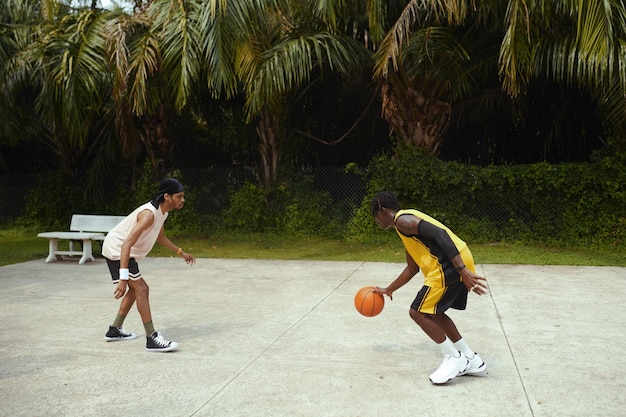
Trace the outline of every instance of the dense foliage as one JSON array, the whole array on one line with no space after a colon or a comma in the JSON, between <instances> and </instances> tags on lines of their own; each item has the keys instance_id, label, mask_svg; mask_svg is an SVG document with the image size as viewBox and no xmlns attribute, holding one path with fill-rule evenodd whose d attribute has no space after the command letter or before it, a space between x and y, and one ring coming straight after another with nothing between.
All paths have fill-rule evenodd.
<instances>
[{"instance_id":1,"label":"dense foliage","mask_svg":"<svg viewBox=\"0 0 626 417\"><path fill-rule=\"evenodd\" d=\"M625 105L626 101L626 8L623 1L530 1L467 0L455 1L386 0L333 2L305 0L185 0L137 0L132 10L98 8L98 1L52 0L8 0L0 2L0 170L8 172L46 172L28 195L26 214L19 221L41 227L64 228L73 212L124 214L151 197L151 192L162 175L175 175L185 181L190 206L174 214L172 225L179 233L277 233L365 239L377 235L367 212L368 195L360 208L351 195L318 186L310 175L294 175L297 166L368 165L362 174L369 194L387 188L397 192L403 202L437 216L470 241L553 241L571 245L624 244L624 158L619 156L626 143ZM252 178L199 179L180 170L192 167L208 171L218 165L249 168ZM392 149L396 155L374 157Z\"/></svg>"},{"instance_id":2,"label":"dense foliage","mask_svg":"<svg viewBox=\"0 0 626 417\"><path fill-rule=\"evenodd\" d=\"M425 149L446 159L482 164L586 161L597 149L622 150L626 136L623 113L626 94L626 70L624 48L626 9L622 1L506 2L490 0L433 1L391 0L320 2L309 0L186 0L136 0L134 9L100 9L98 0L6 0L0 3L0 171L12 172L61 170L68 185L87 179L91 196L102 199L106 187L122 168L132 189L144 160L151 162L154 181L158 170L179 167L185 162L206 166L217 163L245 163L264 166L260 177L266 187L273 186L283 165L298 164L323 165L366 164L373 155L396 146Z\"/></svg>"},{"instance_id":3,"label":"dense foliage","mask_svg":"<svg viewBox=\"0 0 626 417\"><path fill-rule=\"evenodd\" d=\"M601 159L595 162L557 165L542 163L528 165L479 167L452 162L445 162L436 158L405 154L397 158L379 157L372 162L369 173L368 194L349 227L351 238L366 239L376 228L369 213L371 197L378 191L387 190L396 193L404 207L416 208L440 220L465 239L473 242L517 241L536 244L550 243L571 246L613 245L623 247L626 243L626 158L622 156Z\"/></svg>"},{"instance_id":4,"label":"dense foliage","mask_svg":"<svg viewBox=\"0 0 626 417\"><path fill-rule=\"evenodd\" d=\"M304 175L300 173L285 174L279 185L269 190L248 180L232 180L226 188L218 183L194 178L192 173L171 172L185 182L187 203L184 210L173 212L168 224L169 233L188 236L231 235L264 235L335 238L360 241L385 241L394 238L393 234L380 232L369 212L371 198L377 191L388 190L397 194L404 207L416 208L442 221L468 242L519 242L529 244L547 244L575 247L626 247L626 157L620 156L600 159L594 162L556 165L544 163L524 165L483 167L443 161L433 157L406 153L398 157L378 156L366 169L348 168L352 175L361 175L367 189L359 190L352 186L342 187L331 194L326 186L320 186L314 172ZM55 228L65 230L73 213L95 213L124 214L152 198L156 184L151 180L147 166L137 192L116 192L114 185L107 203L97 204L83 198L83 191L78 187L67 187L55 176L41 177L38 187L29 192L26 215L18 222L39 230Z\"/></svg>"}]
</instances>

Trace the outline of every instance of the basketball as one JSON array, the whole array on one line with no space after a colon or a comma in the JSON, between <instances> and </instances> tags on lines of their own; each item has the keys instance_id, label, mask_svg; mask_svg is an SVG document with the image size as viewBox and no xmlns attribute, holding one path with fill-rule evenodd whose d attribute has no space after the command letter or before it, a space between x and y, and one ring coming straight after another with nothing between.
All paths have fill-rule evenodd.
<instances>
[{"instance_id":1,"label":"basketball","mask_svg":"<svg viewBox=\"0 0 626 417\"><path fill-rule=\"evenodd\" d=\"M384 306L384 298L382 294L376 293L373 291L375 287L371 286L367 286L360 289L357 293L354 300L355 306L358 312L364 316L371 317L378 315L382 310Z\"/></svg>"}]
</instances>

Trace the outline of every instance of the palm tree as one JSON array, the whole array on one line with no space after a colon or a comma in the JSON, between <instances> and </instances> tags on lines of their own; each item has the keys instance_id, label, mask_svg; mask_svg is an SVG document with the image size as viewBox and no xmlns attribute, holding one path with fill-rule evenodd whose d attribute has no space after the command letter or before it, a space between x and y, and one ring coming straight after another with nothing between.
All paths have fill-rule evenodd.
<instances>
[{"instance_id":1,"label":"palm tree","mask_svg":"<svg viewBox=\"0 0 626 417\"><path fill-rule=\"evenodd\" d=\"M67 16L53 15L34 43L13 58L13 81L8 80L9 90L17 94L18 79L39 91L34 100L39 124L46 132L46 144L55 150L69 176L94 166L83 152L107 149L111 153L111 145L99 146L97 141L119 138L123 156L134 162L142 142L155 173L160 164L170 162L172 147L169 122L174 112L184 112L195 90L206 89L217 99L229 99L242 92L246 97L247 122L255 123L259 139L258 149L263 171L263 184L268 187L276 180L283 145L293 136L294 127L289 126L289 109L307 87L313 73L319 76L333 72L348 77L370 58L362 44L338 31L330 10L332 2L317 10L314 3L291 0L239 0L181 1L158 0L143 3L129 16L120 10L104 11L88 8L77 10L65 9ZM47 10L53 10L62 3L47 0Z\"/></svg>"},{"instance_id":2,"label":"palm tree","mask_svg":"<svg viewBox=\"0 0 626 417\"><path fill-rule=\"evenodd\" d=\"M360 44L348 37L336 32L314 13L314 2L294 0L211 0L202 2L185 2L190 14L183 19L161 14L154 20L156 28L161 28L162 38L171 59L173 71L167 71L170 85L175 88L176 108L182 108L189 97L192 86L202 87L201 79L214 97L231 98L240 91L246 96L245 108L248 122L254 122L259 139L258 151L262 167L264 186L269 187L276 181L283 146L293 134L293 128L288 127L289 111L299 92L305 89L313 71L333 71L346 76L350 75L368 58ZM151 7L156 8L161 2L156 1Z\"/></svg>"},{"instance_id":3,"label":"palm tree","mask_svg":"<svg viewBox=\"0 0 626 417\"><path fill-rule=\"evenodd\" d=\"M74 180L87 177L87 172L105 168L112 158L102 158L110 149L101 145L111 138L106 132L110 78L107 62L99 51L104 50L102 33L106 20L106 15L85 9L73 10L50 0L43 3L41 8L37 8L35 3L23 1L22 6L49 14L44 17L30 16L31 20L14 30L14 40L25 39L19 34L27 30L29 34L28 41L14 43L15 47L12 54L4 63L2 77L6 102L20 104L9 106L13 120L8 128L27 133L23 140L38 140L56 155L59 167L66 177Z\"/></svg>"},{"instance_id":4,"label":"palm tree","mask_svg":"<svg viewBox=\"0 0 626 417\"><path fill-rule=\"evenodd\" d=\"M607 1L589 0L582 2L569 0L545 5L540 2L532 2L527 6L512 1L506 15L507 30L500 49L500 73L505 91L513 96L523 93L531 81L542 77L590 92L597 101L607 133L618 136L622 143L625 139L624 109L626 105L626 58L624 42L626 35L626 6L622 1L614 0Z\"/></svg>"},{"instance_id":5,"label":"palm tree","mask_svg":"<svg viewBox=\"0 0 626 417\"><path fill-rule=\"evenodd\" d=\"M264 181L266 188L276 181L282 146L295 132L286 125L289 109L293 107L297 91L306 87L312 72L316 67L328 71L336 71L345 76L349 76L353 69L351 65L359 65L364 60L360 46L351 40L327 33L320 33L309 35L292 34L286 39L282 39L262 55L260 62L254 62L244 86L248 99L246 105L249 120L253 117L258 116L257 132L260 138L259 152L264 170ZM251 54L242 58L246 59L255 55Z\"/></svg>"},{"instance_id":6,"label":"palm tree","mask_svg":"<svg viewBox=\"0 0 626 417\"><path fill-rule=\"evenodd\" d=\"M475 83L470 70L471 59L464 43L463 34L453 29L440 27L431 27L417 31L412 37L411 44L404 52L404 62L385 76L381 91L383 102L383 116L389 123L395 135L396 145L400 149L418 149L429 154L437 154L443 137L448 127L453 103L470 94Z\"/></svg>"},{"instance_id":7,"label":"palm tree","mask_svg":"<svg viewBox=\"0 0 626 417\"><path fill-rule=\"evenodd\" d=\"M470 0L452 2L441 0L411 0L385 38L377 52L376 74L388 82L385 114L399 137L424 138L416 129L436 133L430 141L414 143L430 152L437 149L432 143L441 140L441 123L445 118L441 110L481 88L475 81L494 69L495 58L503 92L514 98L524 94L531 83L545 79L589 91L596 98L607 132L624 137L623 111L626 88L626 66L621 39L626 35L625 7L621 1L601 1L597 0L554 2L536 1L524 2L513 0L507 2ZM482 38L492 38L495 48L486 48L497 52L497 57L483 57L477 62L471 51L477 29L483 32ZM448 63L460 63L465 72L442 73L441 45L453 52L446 55ZM431 33L441 35L459 33L457 47L450 49L444 45L452 45L448 36L431 37ZM436 104L434 111L420 109L419 100ZM407 69L417 63L427 71L418 71L418 78L406 76L417 71ZM415 114L421 125L398 114ZM431 38L429 45L422 41ZM433 127L422 125L434 123ZM402 133L408 127L409 133Z\"/></svg>"},{"instance_id":8,"label":"palm tree","mask_svg":"<svg viewBox=\"0 0 626 417\"><path fill-rule=\"evenodd\" d=\"M34 0L10 0L0 3L0 80L4 88L0 89L0 143L11 146L15 146L41 134L37 124L32 122L31 116L33 112L23 109L24 104L34 100L34 94L28 87L24 78L18 75L15 60L19 53L28 48L36 38L42 24L40 3ZM17 94L10 94L13 90Z\"/></svg>"}]
</instances>

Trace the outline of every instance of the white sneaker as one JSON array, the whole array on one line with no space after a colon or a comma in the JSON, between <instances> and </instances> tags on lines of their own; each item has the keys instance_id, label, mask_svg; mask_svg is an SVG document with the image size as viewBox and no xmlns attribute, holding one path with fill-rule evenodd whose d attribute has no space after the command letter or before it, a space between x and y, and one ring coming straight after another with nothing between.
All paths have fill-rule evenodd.
<instances>
[{"instance_id":1,"label":"white sneaker","mask_svg":"<svg viewBox=\"0 0 626 417\"><path fill-rule=\"evenodd\" d=\"M459 356L445 355L444 360L436 371L430 375L430 379L433 384L444 384L454 378L467 369L469 360L462 354L459 351Z\"/></svg>"},{"instance_id":2,"label":"white sneaker","mask_svg":"<svg viewBox=\"0 0 626 417\"><path fill-rule=\"evenodd\" d=\"M467 375L476 375L482 373L487 369L486 365L480 356L475 352L472 358L467 358L469 362L469 366L463 371L458 376Z\"/></svg>"}]
</instances>

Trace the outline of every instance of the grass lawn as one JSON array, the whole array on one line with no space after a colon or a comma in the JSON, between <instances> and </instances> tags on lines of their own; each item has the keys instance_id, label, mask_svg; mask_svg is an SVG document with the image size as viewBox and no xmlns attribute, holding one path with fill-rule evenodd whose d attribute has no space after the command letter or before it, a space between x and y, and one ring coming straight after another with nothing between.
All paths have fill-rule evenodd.
<instances>
[{"instance_id":1,"label":"grass lawn","mask_svg":"<svg viewBox=\"0 0 626 417\"><path fill-rule=\"evenodd\" d=\"M176 237L171 240L198 258L237 258L303 260L365 261L396 262L405 262L404 251L399 239L392 239L387 243L362 243L323 239L305 239L265 236L242 239L224 238L192 238ZM476 264L524 264L547 265L599 265L626 266L626 254L623 248L588 249L580 248L562 248L504 243L492 244L473 244L469 242ZM37 259L45 259L48 252L48 240L36 236L38 232L12 229L0 229L0 266ZM157 244L149 256L175 256L172 252ZM94 243L94 253L99 254L99 244ZM60 245L68 244L61 240Z\"/></svg>"}]
</instances>

